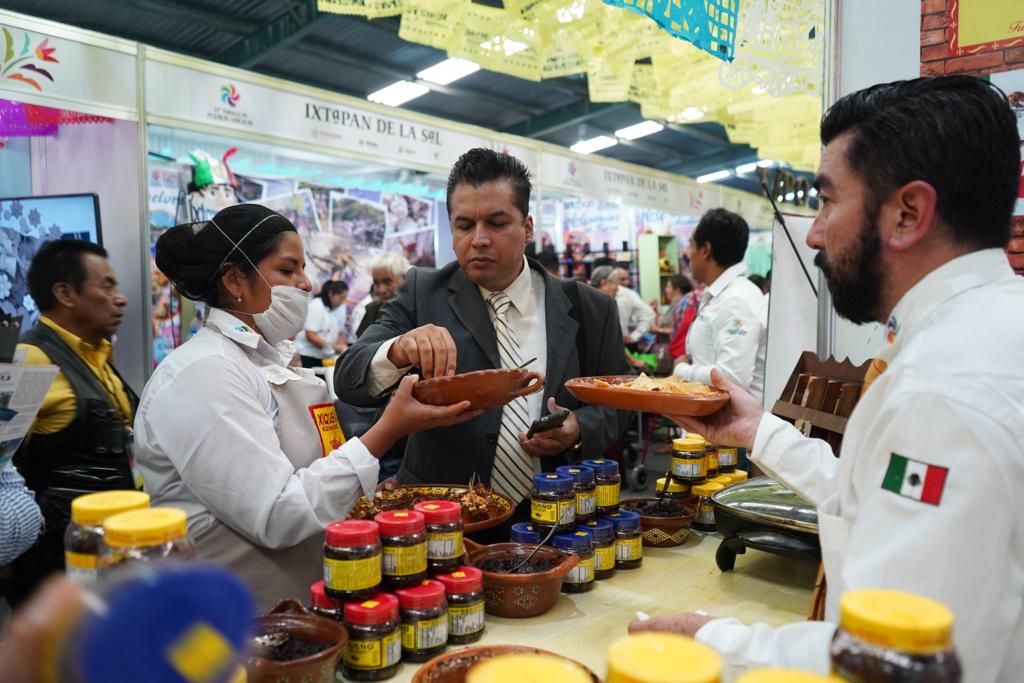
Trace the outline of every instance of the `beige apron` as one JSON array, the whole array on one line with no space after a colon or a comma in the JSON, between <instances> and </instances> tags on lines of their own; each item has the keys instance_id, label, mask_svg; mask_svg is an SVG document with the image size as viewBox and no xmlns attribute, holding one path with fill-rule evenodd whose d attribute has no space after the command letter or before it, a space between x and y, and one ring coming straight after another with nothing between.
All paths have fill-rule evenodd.
<instances>
[{"instance_id":1,"label":"beige apron","mask_svg":"<svg viewBox=\"0 0 1024 683\"><path fill-rule=\"evenodd\" d=\"M322 577L324 533L319 533L291 547L274 550L255 545L217 520L209 529L199 534L195 539L199 556L225 566L246 582L253 592L260 610L264 611L280 599L291 597L307 603L310 585ZM308 369L267 366L259 369L267 380L278 407L277 432L282 450L296 469L307 467L343 443L334 407L325 384Z\"/></svg>"}]
</instances>

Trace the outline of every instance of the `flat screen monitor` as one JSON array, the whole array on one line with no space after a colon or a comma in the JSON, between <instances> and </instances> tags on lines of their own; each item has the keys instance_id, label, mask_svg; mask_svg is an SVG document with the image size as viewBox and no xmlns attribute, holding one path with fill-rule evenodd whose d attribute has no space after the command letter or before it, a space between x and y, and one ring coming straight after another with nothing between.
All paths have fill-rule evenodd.
<instances>
[{"instance_id":1,"label":"flat screen monitor","mask_svg":"<svg viewBox=\"0 0 1024 683\"><path fill-rule=\"evenodd\" d=\"M0 311L9 316L22 316L21 330L26 331L34 325L38 317L38 309L28 293L27 273L33 257L43 243L55 239L79 239L102 244L99 202L97 194L74 194L27 197L0 198Z\"/></svg>"}]
</instances>

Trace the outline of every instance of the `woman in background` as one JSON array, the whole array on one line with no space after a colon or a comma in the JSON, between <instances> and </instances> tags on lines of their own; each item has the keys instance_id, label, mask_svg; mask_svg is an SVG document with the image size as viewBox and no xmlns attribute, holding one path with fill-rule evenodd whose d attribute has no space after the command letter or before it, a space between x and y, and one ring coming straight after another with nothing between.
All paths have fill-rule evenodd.
<instances>
[{"instance_id":1,"label":"woman in background","mask_svg":"<svg viewBox=\"0 0 1024 683\"><path fill-rule=\"evenodd\" d=\"M344 332L346 317L346 301L349 287L345 282L330 280L324 283L319 294L310 300L303 331L295 338L303 368L313 368L323 366L325 360L335 360L347 347Z\"/></svg>"}]
</instances>

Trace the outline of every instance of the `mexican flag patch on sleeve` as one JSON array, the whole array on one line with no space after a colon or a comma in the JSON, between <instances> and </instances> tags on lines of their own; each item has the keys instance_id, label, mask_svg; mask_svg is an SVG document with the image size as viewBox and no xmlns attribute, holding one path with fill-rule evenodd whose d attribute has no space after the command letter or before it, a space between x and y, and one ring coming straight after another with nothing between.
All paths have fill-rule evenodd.
<instances>
[{"instance_id":1,"label":"mexican flag patch on sleeve","mask_svg":"<svg viewBox=\"0 0 1024 683\"><path fill-rule=\"evenodd\" d=\"M937 506L941 503L944 487L948 473L948 468L935 466L892 453L890 457L890 461L882 484L882 488L911 499Z\"/></svg>"}]
</instances>

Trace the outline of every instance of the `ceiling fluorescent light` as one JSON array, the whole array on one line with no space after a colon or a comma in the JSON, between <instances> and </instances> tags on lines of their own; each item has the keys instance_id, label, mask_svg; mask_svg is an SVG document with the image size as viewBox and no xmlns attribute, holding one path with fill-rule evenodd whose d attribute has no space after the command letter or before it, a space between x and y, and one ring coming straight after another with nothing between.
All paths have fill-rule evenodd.
<instances>
[{"instance_id":1,"label":"ceiling fluorescent light","mask_svg":"<svg viewBox=\"0 0 1024 683\"><path fill-rule=\"evenodd\" d=\"M689 107L681 112L680 117L685 120L689 121L698 120L704 116L704 112L694 107Z\"/></svg>"},{"instance_id":2,"label":"ceiling fluorescent light","mask_svg":"<svg viewBox=\"0 0 1024 683\"><path fill-rule=\"evenodd\" d=\"M763 168L770 167L774 165L774 161L770 159L766 159L756 162L756 166Z\"/></svg>"},{"instance_id":3,"label":"ceiling fluorescent light","mask_svg":"<svg viewBox=\"0 0 1024 683\"><path fill-rule=\"evenodd\" d=\"M749 163L740 165L735 168L737 175L747 174L753 172L757 167L757 162L753 162Z\"/></svg>"},{"instance_id":4,"label":"ceiling fluorescent light","mask_svg":"<svg viewBox=\"0 0 1024 683\"><path fill-rule=\"evenodd\" d=\"M731 171L727 170L722 170L702 175L697 177L696 181L699 183L706 183L721 180L727 178L731 175Z\"/></svg>"},{"instance_id":5,"label":"ceiling fluorescent light","mask_svg":"<svg viewBox=\"0 0 1024 683\"><path fill-rule=\"evenodd\" d=\"M615 136L625 140L633 140L662 131L665 126L655 121L646 120L642 122L615 131Z\"/></svg>"},{"instance_id":6,"label":"ceiling fluorescent light","mask_svg":"<svg viewBox=\"0 0 1024 683\"><path fill-rule=\"evenodd\" d=\"M614 138L607 136L598 136L593 138L581 141L571 146L569 150L581 154L587 154L614 146L618 143Z\"/></svg>"},{"instance_id":7,"label":"ceiling fluorescent light","mask_svg":"<svg viewBox=\"0 0 1024 683\"><path fill-rule=\"evenodd\" d=\"M447 85L479 70L480 66L474 62L459 58L449 58L418 73L418 78L441 85Z\"/></svg>"},{"instance_id":8,"label":"ceiling fluorescent light","mask_svg":"<svg viewBox=\"0 0 1024 683\"><path fill-rule=\"evenodd\" d=\"M396 107L425 94L430 91L427 86L420 84L402 80L367 95L368 100L376 103Z\"/></svg>"}]
</instances>

